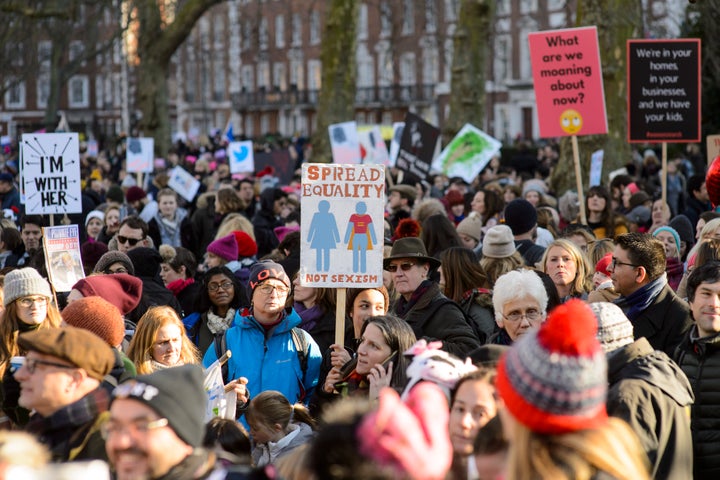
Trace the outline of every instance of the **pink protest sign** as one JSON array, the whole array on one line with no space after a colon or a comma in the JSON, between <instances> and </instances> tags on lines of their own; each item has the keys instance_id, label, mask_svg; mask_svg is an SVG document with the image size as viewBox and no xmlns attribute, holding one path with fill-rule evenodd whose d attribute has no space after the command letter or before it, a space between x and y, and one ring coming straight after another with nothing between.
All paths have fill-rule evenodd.
<instances>
[{"instance_id":1,"label":"pink protest sign","mask_svg":"<svg viewBox=\"0 0 720 480\"><path fill-rule=\"evenodd\" d=\"M529 33L528 38L540 131L540 136L544 138L564 136L600 134L607 134L607 122L596 26Z\"/></svg>"}]
</instances>

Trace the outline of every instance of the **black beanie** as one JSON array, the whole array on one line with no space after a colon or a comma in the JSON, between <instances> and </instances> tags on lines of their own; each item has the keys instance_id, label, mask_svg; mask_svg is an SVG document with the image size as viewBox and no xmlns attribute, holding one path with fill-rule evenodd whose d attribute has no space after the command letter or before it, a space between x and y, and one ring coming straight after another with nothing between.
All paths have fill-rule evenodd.
<instances>
[{"instance_id":1,"label":"black beanie","mask_svg":"<svg viewBox=\"0 0 720 480\"><path fill-rule=\"evenodd\" d=\"M689 252L695 243L695 229L690 220L685 215L679 214L674 217L669 223L668 225L676 230L681 240L686 243L686 252Z\"/></svg>"},{"instance_id":2,"label":"black beanie","mask_svg":"<svg viewBox=\"0 0 720 480\"><path fill-rule=\"evenodd\" d=\"M283 283L288 289L291 288L291 282L282 265L269 260L264 260L251 265L248 285L249 291L249 295L251 299L255 288L261 283L269 279L274 279Z\"/></svg>"},{"instance_id":3,"label":"black beanie","mask_svg":"<svg viewBox=\"0 0 720 480\"><path fill-rule=\"evenodd\" d=\"M160 265L162 262L162 258L158 251L153 248L145 247L139 247L128 251L127 254L133 264L136 276L141 277L155 277L160 272Z\"/></svg>"},{"instance_id":4,"label":"black beanie","mask_svg":"<svg viewBox=\"0 0 720 480\"><path fill-rule=\"evenodd\" d=\"M113 399L132 399L140 402L151 408L159 415L168 420L169 427L187 444L194 448L201 447L205 425L204 418L208 396L203 387L203 371L199 366L192 364L159 370L149 375L142 375L121 384L113 392Z\"/></svg>"},{"instance_id":5,"label":"black beanie","mask_svg":"<svg viewBox=\"0 0 720 480\"><path fill-rule=\"evenodd\" d=\"M532 230L537 224L537 212L534 206L526 200L522 199L515 199L508 204L505 208L504 214L505 224L510 227L514 235L519 235L524 234Z\"/></svg>"}]
</instances>

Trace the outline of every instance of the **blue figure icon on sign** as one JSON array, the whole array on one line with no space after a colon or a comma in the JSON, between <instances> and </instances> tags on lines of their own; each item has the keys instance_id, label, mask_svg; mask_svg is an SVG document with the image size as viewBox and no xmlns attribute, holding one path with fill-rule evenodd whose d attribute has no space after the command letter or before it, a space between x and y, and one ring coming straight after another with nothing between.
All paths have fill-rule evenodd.
<instances>
[{"instance_id":1,"label":"blue figure icon on sign","mask_svg":"<svg viewBox=\"0 0 720 480\"><path fill-rule=\"evenodd\" d=\"M358 273L366 273L366 254L368 250L372 250L373 245L377 243L372 218L367 212L367 205L362 200L356 204L356 213L350 216L344 242L347 244L347 249L353 251L353 272Z\"/></svg>"},{"instance_id":2,"label":"blue figure icon on sign","mask_svg":"<svg viewBox=\"0 0 720 480\"><path fill-rule=\"evenodd\" d=\"M329 212L330 208L330 202L326 200L321 200L318 204L318 210L313 216L310 226L307 240L310 244L311 248L316 250L316 268L318 272L323 271L329 271L330 267L330 250L335 249L340 237L334 214Z\"/></svg>"}]
</instances>

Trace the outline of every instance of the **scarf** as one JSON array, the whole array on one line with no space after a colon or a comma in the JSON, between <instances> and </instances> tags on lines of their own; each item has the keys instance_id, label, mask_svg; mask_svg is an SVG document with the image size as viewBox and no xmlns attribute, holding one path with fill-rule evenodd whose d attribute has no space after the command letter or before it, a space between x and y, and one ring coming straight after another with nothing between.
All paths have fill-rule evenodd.
<instances>
[{"instance_id":1,"label":"scarf","mask_svg":"<svg viewBox=\"0 0 720 480\"><path fill-rule=\"evenodd\" d=\"M632 321L636 320L640 315L656 298L667 284L667 277L664 272L660 277L637 290L626 297L622 296L613 302L620 307L628 318Z\"/></svg>"},{"instance_id":2,"label":"scarf","mask_svg":"<svg viewBox=\"0 0 720 480\"><path fill-rule=\"evenodd\" d=\"M171 220L161 216L159 216L161 220L161 222L166 231L169 237L170 236L174 236L175 233L177 229L178 223L176 219Z\"/></svg>"},{"instance_id":3,"label":"scarf","mask_svg":"<svg viewBox=\"0 0 720 480\"><path fill-rule=\"evenodd\" d=\"M435 284L430 280L424 280L411 295L410 300L406 300L404 296L400 296L397 302L395 310L397 315L403 318L426 292Z\"/></svg>"},{"instance_id":4,"label":"scarf","mask_svg":"<svg viewBox=\"0 0 720 480\"><path fill-rule=\"evenodd\" d=\"M318 304L313 306L314 307L307 308L300 302L295 302L294 306L295 310L301 318L301 322L299 327L309 332L317 325L319 319L323 317L324 313Z\"/></svg>"},{"instance_id":5,"label":"scarf","mask_svg":"<svg viewBox=\"0 0 720 480\"><path fill-rule=\"evenodd\" d=\"M224 318L217 315L210 309L207 313L207 326L211 333L215 335L225 332L230 326L234 318L235 313L235 309L229 308Z\"/></svg>"},{"instance_id":6,"label":"scarf","mask_svg":"<svg viewBox=\"0 0 720 480\"><path fill-rule=\"evenodd\" d=\"M153 370L153 372L179 366L184 365L184 362L180 358L177 364L171 366L163 364L151 358L150 363Z\"/></svg>"},{"instance_id":7,"label":"scarf","mask_svg":"<svg viewBox=\"0 0 720 480\"><path fill-rule=\"evenodd\" d=\"M183 290L188 286L194 283L196 281L192 278L185 279L179 279L169 283L165 286L176 296Z\"/></svg>"},{"instance_id":8,"label":"scarf","mask_svg":"<svg viewBox=\"0 0 720 480\"><path fill-rule=\"evenodd\" d=\"M666 261L666 271L668 279L668 283L671 288L676 292L684 273L684 265L682 261L676 257L668 257Z\"/></svg>"}]
</instances>

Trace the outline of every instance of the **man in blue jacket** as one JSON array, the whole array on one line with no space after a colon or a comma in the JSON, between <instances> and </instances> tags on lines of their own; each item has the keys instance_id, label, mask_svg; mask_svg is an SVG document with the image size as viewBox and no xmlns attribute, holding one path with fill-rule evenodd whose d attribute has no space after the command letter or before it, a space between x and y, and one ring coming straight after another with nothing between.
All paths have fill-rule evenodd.
<instances>
[{"instance_id":1,"label":"man in blue jacket","mask_svg":"<svg viewBox=\"0 0 720 480\"><path fill-rule=\"evenodd\" d=\"M250 272L249 286L251 302L251 308L236 316L232 327L228 329L222 337L221 348L217 348L214 341L206 353L202 362L206 368L218 358L218 351L230 350L232 355L227 364L226 384L232 382L238 395L238 404L246 403L252 396L266 390L279 390L291 403L302 402L307 404L317 383L322 356L319 347L308 333L298 328L301 319L292 307L285 308L291 283L282 266L272 261L263 261L253 265Z\"/></svg>"}]
</instances>

